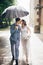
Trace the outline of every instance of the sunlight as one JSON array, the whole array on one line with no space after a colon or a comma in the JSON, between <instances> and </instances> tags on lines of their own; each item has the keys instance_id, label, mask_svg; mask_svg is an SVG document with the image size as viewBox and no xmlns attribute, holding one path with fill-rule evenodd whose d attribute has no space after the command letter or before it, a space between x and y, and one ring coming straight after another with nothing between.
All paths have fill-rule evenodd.
<instances>
[{"instance_id":1,"label":"sunlight","mask_svg":"<svg viewBox=\"0 0 43 65\"><path fill-rule=\"evenodd\" d=\"M18 6L22 6L24 8L28 11L30 12L30 0L24 0L26 1L22 0L17 0L17 4ZM27 21L27 25L29 22L29 15L21 18L24 19Z\"/></svg>"},{"instance_id":2,"label":"sunlight","mask_svg":"<svg viewBox=\"0 0 43 65\"><path fill-rule=\"evenodd\" d=\"M30 0L24 0L26 1L22 0L16 0L18 1L18 5L23 7L27 10L29 11L30 9Z\"/></svg>"}]
</instances>

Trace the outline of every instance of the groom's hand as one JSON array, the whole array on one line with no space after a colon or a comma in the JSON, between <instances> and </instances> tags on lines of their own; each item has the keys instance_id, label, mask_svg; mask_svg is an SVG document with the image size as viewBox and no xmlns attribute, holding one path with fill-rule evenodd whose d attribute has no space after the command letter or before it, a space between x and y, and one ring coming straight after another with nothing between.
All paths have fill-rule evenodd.
<instances>
[{"instance_id":1,"label":"groom's hand","mask_svg":"<svg viewBox=\"0 0 43 65\"><path fill-rule=\"evenodd\" d=\"M18 30L18 26L14 27Z\"/></svg>"}]
</instances>

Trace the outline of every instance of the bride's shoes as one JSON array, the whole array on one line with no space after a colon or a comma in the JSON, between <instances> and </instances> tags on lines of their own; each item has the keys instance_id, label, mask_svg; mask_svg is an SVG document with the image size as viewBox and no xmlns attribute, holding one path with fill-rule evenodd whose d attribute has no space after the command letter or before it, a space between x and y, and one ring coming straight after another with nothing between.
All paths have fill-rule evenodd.
<instances>
[{"instance_id":1,"label":"bride's shoes","mask_svg":"<svg viewBox=\"0 0 43 65\"><path fill-rule=\"evenodd\" d=\"M29 65L28 60L27 58L26 61L26 65Z\"/></svg>"}]
</instances>

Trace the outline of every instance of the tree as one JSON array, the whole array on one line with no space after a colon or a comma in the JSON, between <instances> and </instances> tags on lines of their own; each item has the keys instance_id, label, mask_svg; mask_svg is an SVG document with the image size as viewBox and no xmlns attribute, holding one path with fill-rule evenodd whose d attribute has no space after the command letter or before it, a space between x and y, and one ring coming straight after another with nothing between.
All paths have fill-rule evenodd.
<instances>
[{"instance_id":1,"label":"tree","mask_svg":"<svg viewBox=\"0 0 43 65\"><path fill-rule=\"evenodd\" d=\"M11 5L13 5L13 1L15 5L15 1L17 0L0 0L0 16L1 14L4 10L6 8Z\"/></svg>"},{"instance_id":2,"label":"tree","mask_svg":"<svg viewBox=\"0 0 43 65\"><path fill-rule=\"evenodd\" d=\"M0 25L2 25L3 20L2 22L3 19L1 17L1 15L5 8L6 8L12 5L15 5L16 0L0 0ZM13 4L13 2L14 2L14 3ZM5 18L5 20L6 20L6 19ZM6 23L7 25L7 22Z\"/></svg>"}]
</instances>

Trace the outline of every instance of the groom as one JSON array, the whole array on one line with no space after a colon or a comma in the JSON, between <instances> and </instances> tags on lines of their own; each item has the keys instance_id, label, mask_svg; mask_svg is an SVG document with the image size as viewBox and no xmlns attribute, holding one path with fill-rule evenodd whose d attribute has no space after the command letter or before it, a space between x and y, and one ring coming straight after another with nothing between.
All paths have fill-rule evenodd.
<instances>
[{"instance_id":1,"label":"groom","mask_svg":"<svg viewBox=\"0 0 43 65\"><path fill-rule=\"evenodd\" d=\"M16 65L18 65L18 63L19 51L20 39L20 28L19 24L21 23L21 19L20 18L16 18L16 22L12 25L11 24L10 31L11 34L10 39L11 47L12 57L12 61L16 60L14 61L16 61Z\"/></svg>"}]
</instances>

